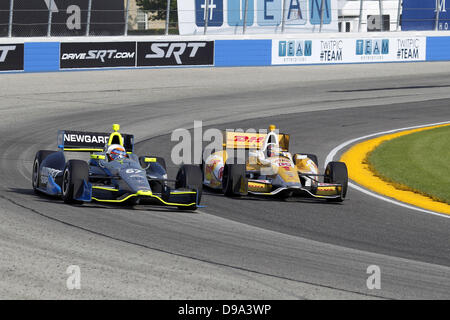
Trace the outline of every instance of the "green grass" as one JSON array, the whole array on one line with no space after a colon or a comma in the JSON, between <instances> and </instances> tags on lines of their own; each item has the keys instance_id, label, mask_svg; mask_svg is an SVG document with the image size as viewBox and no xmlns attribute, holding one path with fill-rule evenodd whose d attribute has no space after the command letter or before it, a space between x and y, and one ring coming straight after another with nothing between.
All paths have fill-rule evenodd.
<instances>
[{"instance_id":1,"label":"green grass","mask_svg":"<svg viewBox=\"0 0 450 320\"><path fill-rule=\"evenodd\" d=\"M411 190L430 197L436 200L450 204L450 126L447 126L419 132L399 137L389 141L384 142L372 152L368 156L367 160L371 168L377 176L403 189Z\"/></svg>"}]
</instances>

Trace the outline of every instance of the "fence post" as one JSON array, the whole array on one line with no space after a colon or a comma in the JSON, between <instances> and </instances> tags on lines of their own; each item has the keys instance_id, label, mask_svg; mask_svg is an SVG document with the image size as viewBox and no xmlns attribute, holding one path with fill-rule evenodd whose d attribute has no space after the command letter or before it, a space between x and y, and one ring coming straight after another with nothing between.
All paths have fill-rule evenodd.
<instances>
[{"instance_id":1,"label":"fence post","mask_svg":"<svg viewBox=\"0 0 450 320\"><path fill-rule=\"evenodd\" d=\"M397 19L397 26L396 31L398 31L400 27L400 22L401 12L402 4L402 0L398 0L398 4Z\"/></svg>"},{"instance_id":2,"label":"fence post","mask_svg":"<svg viewBox=\"0 0 450 320\"><path fill-rule=\"evenodd\" d=\"M10 0L10 5L9 20L8 33L8 37L12 37L12 33L13 19L13 12L14 4L14 0Z\"/></svg>"},{"instance_id":3,"label":"fence post","mask_svg":"<svg viewBox=\"0 0 450 320\"><path fill-rule=\"evenodd\" d=\"M51 35L51 27L52 21L53 5L54 1L49 1L48 19L48 26L47 33L47 37L50 37Z\"/></svg>"},{"instance_id":4,"label":"fence post","mask_svg":"<svg viewBox=\"0 0 450 320\"><path fill-rule=\"evenodd\" d=\"M281 32L284 33L285 29L286 11L285 13L286 9L286 0L283 0L282 5L282 17L281 28Z\"/></svg>"},{"instance_id":5,"label":"fence post","mask_svg":"<svg viewBox=\"0 0 450 320\"><path fill-rule=\"evenodd\" d=\"M359 17L358 32L361 32L362 23L363 9L363 0L360 0L360 8Z\"/></svg>"},{"instance_id":6,"label":"fence post","mask_svg":"<svg viewBox=\"0 0 450 320\"><path fill-rule=\"evenodd\" d=\"M440 7L440 0L436 0L436 8L435 25L435 31L438 31L439 21Z\"/></svg>"},{"instance_id":7,"label":"fence post","mask_svg":"<svg viewBox=\"0 0 450 320\"><path fill-rule=\"evenodd\" d=\"M125 22L124 35L127 36L128 34L128 30L129 14L129 6L130 0L127 0L126 7L125 18Z\"/></svg>"},{"instance_id":8,"label":"fence post","mask_svg":"<svg viewBox=\"0 0 450 320\"><path fill-rule=\"evenodd\" d=\"M324 12L325 0L321 0L321 9L320 24L319 32L322 32L323 22L324 16Z\"/></svg>"},{"instance_id":9,"label":"fence post","mask_svg":"<svg viewBox=\"0 0 450 320\"><path fill-rule=\"evenodd\" d=\"M205 8L204 25L204 34L208 33L207 32L209 17L209 1L211 0L205 0Z\"/></svg>"},{"instance_id":10,"label":"fence post","mask_svg":"<svg viewBox=\"0 0 450 320\"><path fill-rule=\"evenodd\" d=\"M384 26L383 11L382 0L379 0L379 5L380 21L380 31L383 32L384 30Z\"/></svg>"},{"instance_id":11,"label":"fence post","mask_svg":"<svg viewBox=\"0 0 450 320\"><path fill-rule=\"evenodd\" d=\"M90 32L91 15L92 4L92 0L89 0L88 5L88 10L87 21L86 32L86 36L89 36Z\"/></svg>"},{"instance_id":12,"label":"fence post","mask_svg":"<svg viewBox=\"0 0 450 320\"><path fill-rule=\"evenodd\" d=\"M244 9L243 26L243 34L245 34L246 30L247 17L248 9L248 0L245 0Z\"/></svg>"},{"instance_id":13,"label":"fence post","mask_svg":"<svg viewBox=\"0 0 450 320\"><path fill-rule=\"evenodd\" d=\"M170 20L170 13L171 1L169 0L167 0L166 18L165 33L165 35L167 35L169 34Z\"/></svg>"}]
</instances>

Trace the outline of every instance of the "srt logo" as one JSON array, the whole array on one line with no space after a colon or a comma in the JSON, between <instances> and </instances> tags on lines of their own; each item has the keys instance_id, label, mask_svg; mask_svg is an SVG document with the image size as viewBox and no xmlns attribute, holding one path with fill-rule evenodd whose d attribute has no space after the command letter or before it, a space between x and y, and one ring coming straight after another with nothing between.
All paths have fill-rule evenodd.
<instances>
[{"instance_id":1,"label":"srt logo","mask_svg":"<svg viewBox=\"0 0 450 320\"><path fill-rule=\"evenodd\" d=\"M0 46L0 63L5 61L8 53L10 51L14 51L16 48L16 46Z\"/></svg>"},{"instance_id":2,"label":"srt logo","mask_svg":"<svg viewBox=\"0 0 450 320\"><path fill-rule=\"evenodd\" d=\"M151 50L153 53L146 54L145 58L149 59L158 58L170 58L173 56L178 64L182 64L181 56L184 54L187 48L191 48L189 58L194 58L198 52L199 48L203 48L206 47L206 42L199 43L153 43L151 46Z\"/></svg>"}]
</instances>

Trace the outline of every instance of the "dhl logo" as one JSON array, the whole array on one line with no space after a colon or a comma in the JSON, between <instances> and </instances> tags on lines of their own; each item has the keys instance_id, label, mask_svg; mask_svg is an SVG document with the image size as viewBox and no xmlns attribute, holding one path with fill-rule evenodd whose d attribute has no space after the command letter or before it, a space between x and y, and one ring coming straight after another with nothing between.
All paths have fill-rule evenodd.
<instances>
[{"instance_id":1,"label":"dhl logo","mask_svg":"<svg viewBox=\"0 0 450 320\"><path fill-rule=\"evenodd\" d=\"M335 191L338 189L335 187L318 187L318 190L326 192L324 191Z\"/></svg>"},{"instance_id":2,"label":"dhl logo","mask_svg":"<svg viewBox=\"0 0 450 320\"><path fill-rule=\"evenodd\" d=\"M269 192L271 190L271 186L269 185L259 183L255 183L249 182L248 184L248 188L251 190L261 192Z\"/></svg>"},{"instance_id":3,"label":"dhl logo","mask_svg":"<svg viewBox=\"0 0 450 320\"><path fill-rule=\"evenodd\" d=\"M262 143L260 142L264 141L265 137L259 137L251 136L253 137L245 136L234 136L234 141L237 142L257 143Z\"/></svg>"},{"instance_id":4,"label":"dhl logo","mask_svg":"<svg viewBox=\"0 0 450 320\"><path fill-rule=\"evenodd\" d=\"M239 132L225 131L224 134L224 147L229 148L237 149L248 148L261 148L268 134L261 133L257 133ZM279 144L282 149L288 150L289 142L289 135L278 135Z\"/></svg>"}]
</instances>

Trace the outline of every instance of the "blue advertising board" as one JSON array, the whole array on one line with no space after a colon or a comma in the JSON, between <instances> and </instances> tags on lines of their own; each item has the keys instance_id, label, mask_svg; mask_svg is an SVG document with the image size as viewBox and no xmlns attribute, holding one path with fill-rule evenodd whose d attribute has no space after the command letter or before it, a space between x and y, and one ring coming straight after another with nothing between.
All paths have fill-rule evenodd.
<instances>
[{"instance_id":1,"label":"blue advertising board","mask_svg":"<svg viewBox=\"0 0 450 320\"><path fill-rule=\"evenodd\" d=\"M403 0L402 14L401 21L401 26L403 31L422 30L434 30L436 21L436 11L437 3L439 3L439 11L438 30L448 30L450 22L450 4L446 5L446 0Z\"/></svg>"},{"instance_id":2,"label":"blue advertising board","mask_svg":"<svg viewBox=\"0 0 450 320\"><path fill-rule=\"evenodd\" d=\"M228 66L271 66L271 50L272 40L215 40L215 66L223 67Z\"/></svg>"}]
</instances>

